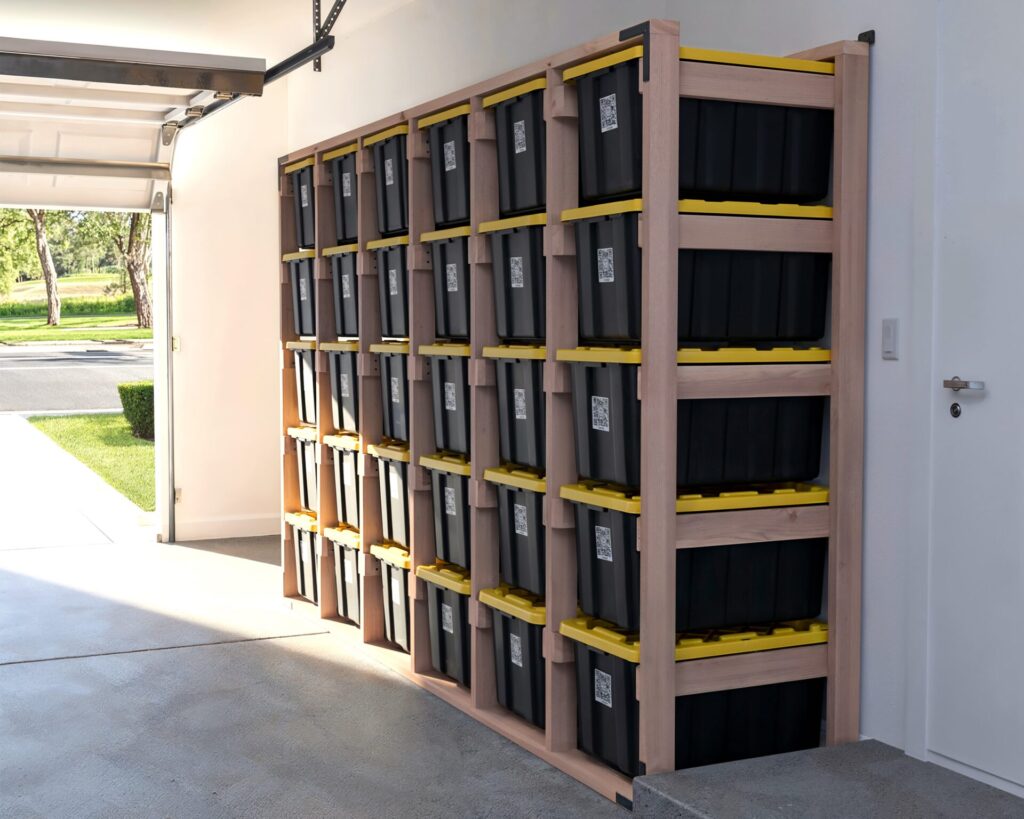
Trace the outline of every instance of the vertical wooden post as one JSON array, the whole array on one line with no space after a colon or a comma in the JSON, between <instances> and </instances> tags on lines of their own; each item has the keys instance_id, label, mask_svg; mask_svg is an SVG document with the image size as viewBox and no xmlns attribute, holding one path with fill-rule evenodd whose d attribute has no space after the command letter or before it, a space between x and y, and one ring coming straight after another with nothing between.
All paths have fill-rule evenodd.
<instances>
[{"instance_id":1,"label":"vertical wooden post","mask_svg":"<svg viewBox=\"0 0 1024 819\"><path fill-rule=\"evenodd\" d=\"M476 232L481 222L496 219L498 215L497 151L494 112L482 108L482 97L472 97L468 128L470 147L470 212L473 234L469 237L470 285L470 329L471 357L469 363L471 414L470 538L472 559L471 646L472 667L471 688L472 702L476 708L490 708L497 703L496 693L493 621L491 610L478 602L479 590L498 586L499 579L497 499L495 488L483 480L485 468L499 463L497 404L494 362L483 358L483 347L499 343L496 333L493 263L489 237Z\"/></svg>"},{"instance_id":2,"label":"vertical wooden post","mask_svg":"<svg viewBox=\"0 0 1024 819\"><path fill-rule=\"evenodd\" d=\"M676 561L675 532L677 409L676 384L678 256L679 24L652 20L646 57L649 70L648 79L640 78L643 97L643 208L640 231L642 251L642 353L643 393L641 405L641 513L638 525L641 576L640 659L637 686L640 721L640 758L647 774L671 770L675 768L675 614Z\"/></svg>"},{"instance_id":3,"label":"vertical wooden post","mask_svg":"<svg viewBox=\"0 0 1024 819\"><path fill-rule=\"evenodd\" d=\"M293 308L288 264L281 261L279 314L281 318L280 330L281 408L281 424L280 428L282 465L280 490L281 534L282 596L289 597L298 594L298 579L291 531L284 521L282 513L298 509L298 480L293 441L286 434L287 427L298 424L295 374L292 353L284 348L288 340L295 340ZM296 229L293 213L293 197L289 180L281 167L279 171L279 218L280 256L297 249Z\"/></svg>"},{"instance_id":4,"label":"vertical wooden post","mask_svg":"<svg viewBox=\"0 0 1024 819\"><path fill-rule=\"evenodd\" d=\"M549 69L546 74L545 108L546 132L546 198L548 217L544 240L547 315L546 322L545 400L546 404L546 496L544 504L546 556L546 583L545 596L547 619L544 636L546 695L546 748L555 751L570 751L577 745L577 694L573 646L558 632L561 621L577 615L577 561L573 511L571 505L559 496L559 487L579 480L574 443L573 411L568 364L556 361L557 349L578 346L578 307L574 233L572 227L559 221L561 212L578 205L578 116L576 88L563 82L561 69Z\"/></svg>"},{"instance_id":5,"label":"vertical wooden post","mask_svg":"<svg viewBox=\"0 0 1024 819\"><path fill-rule=\"evenodd\" d=\"M834 241L832 275L832 393L830 403L830 527L828 593L829 642L826 733L829 744L858 740L859 736L862 530L864 417L864 386L868 109L868 54L842 53L835 57L835 126L833 192Z\"/></svg>"}]
</instances>

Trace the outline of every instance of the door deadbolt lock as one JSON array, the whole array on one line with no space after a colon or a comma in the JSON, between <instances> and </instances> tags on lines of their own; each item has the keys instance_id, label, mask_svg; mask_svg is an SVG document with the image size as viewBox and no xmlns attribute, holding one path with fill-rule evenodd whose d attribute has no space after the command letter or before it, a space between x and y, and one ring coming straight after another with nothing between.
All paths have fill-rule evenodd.
<instances>
[{"instance_id":1,"label":"door deadbolt lock","mask_svg":"<svg viewBox=\"0 0 1024 819\"><path fill-rule=\"evenodd\" d=\"M950 413L953 418L959 418L962 413L962 408L960 404L955 402L950 405Z\"/></svg>"}]
</instances>

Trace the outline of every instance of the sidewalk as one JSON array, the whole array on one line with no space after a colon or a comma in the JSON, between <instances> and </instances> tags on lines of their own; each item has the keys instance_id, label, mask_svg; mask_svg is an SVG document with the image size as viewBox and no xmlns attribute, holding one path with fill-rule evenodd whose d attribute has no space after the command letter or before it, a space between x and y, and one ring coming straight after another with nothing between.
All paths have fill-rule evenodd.
<instances>
[{"instance_id":1,"label":"sidewalk","mask_svg":"<svg viewBox=\"0 0 1024 819\"><path fill-rule=\"evenodd\" d=\"M0 414L0 450L3 454L4 469L0 471L0 496L5 512L0 529L0 550L25 549L59 546L78 546L152 542L155 538L151 514L142 511L88 468L20 416Z\"/></svg>"}]
</instances>

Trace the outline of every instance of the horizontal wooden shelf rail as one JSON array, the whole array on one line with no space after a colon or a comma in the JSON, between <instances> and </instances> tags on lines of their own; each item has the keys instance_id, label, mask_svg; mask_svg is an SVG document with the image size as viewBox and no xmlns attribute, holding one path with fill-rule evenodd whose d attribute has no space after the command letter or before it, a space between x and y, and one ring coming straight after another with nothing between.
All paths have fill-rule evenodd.
<instances>
[{"instance_id":1,"label":"horizontal wooden shelf rail","mask_svg":"<svg viewBox=\"0 0 1024 819\"><path fill-rule=\"evenodd\" d=\"M679 214L679 245L680 249L737 250L832 253L834 237L833 221L828 219L813 219L697 214Z\"/></svg>"},{"instance_id":2,"label":"horizontal wooden shelf rail","mask_svg":"<svg viewBox=\"0 0 1024 819\"><path fill-rule=\"evenodd\" d=\"M829 536L830 511L827 504L700 513L676 515L676 548L680 549L709 547L735 544L816 538L825 538Z\"/></svg>"},{"instance_id":3,"label":"horizontal wooden shelf rail","mask_svg":"<svg viewBox=\"0 0 1024 819\"><path fill-rule=\"evenodd\" d=\"M827 109L833 108L835 103L835 84L833 75L804 73L774 69L688 61L680 61L679 95L685 97Z\"/></svg>"},{"instance_id":4,"label":"horizontal wooden shelf rail","mask_svg":"<svg viewBox=\"0 0 1024 819\"><path fill-rule=\"evenodd\" d=\"M682 399L745 398L830 395L831 389L831 365L823 363L795 364L772 364L677 365L677 397ZM642 386L643 366L638 377Z\"/></svg>"},{"instance_id":5,"label":"horizontal wooden shelf rail","mask_svg":"<svg viewBox=\"0 0 1024 819\"><path fill-rule=\"evenodd\" d=\"M680 696L825 677L828 671L828 643L734 655L675 663L675 694Z\"/></svg>"}]
</instances>

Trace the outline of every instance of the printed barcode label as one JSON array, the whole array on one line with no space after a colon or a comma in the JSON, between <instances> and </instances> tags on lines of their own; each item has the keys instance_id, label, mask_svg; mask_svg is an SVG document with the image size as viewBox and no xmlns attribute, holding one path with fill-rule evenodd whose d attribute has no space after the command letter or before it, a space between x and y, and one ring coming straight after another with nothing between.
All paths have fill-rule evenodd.
<instances>
[{"instance_id":1,"label":"printed barcode label","mask_svg":"<svg viewBox=\"0 0 1024 819\"><path fill-rule=\"evenodd\" d=\"M455 491L453 487L444 487L444 498L445 514L453 517L457 515L456 504Z\"/></svg>"},{"instance_id":2,"label":"printed barcode label","mask_svg":"<svg viewBox=\"0 0 1024 819\"><path fill-rule=\"evenodd\" d=\"M350 388L349 373L339 373L339 388L341 396L345 398L351 397Z\"/></svg>"},{"instance_id":3,"label":"printed barcode label","mask_svg":"<svg viewBox=\"0 0 1024 819\"><path fill-rule=\"evenodd\" d=\"M305 278L300 278L298 283L299 287L299 298L301 302L306 302L308 299L308 287L307 282Z\"/></svg>"},{"instance_id":4,"label":"printed barcode label","mask_svg":"<svg viewBox=\"0 0 1024 819\"><path fill-rule=\"evenodd\" d=\"M396 467L392 467L389 477L389 484L391 497L395 499L401 499L403 496L403 482L400 473Z\"/></svg>"},{"instance_id":5,"label":"printed barcode label","mask_svg":"<svg viewBox=\"0 0 1024 819\"><path fill-rule=\"evenodd\" d=\"M521 120L513 122L513 130L514 152L517 154L526 152L527 148L525 121Z\"/></svg>"},{"instance_id":6,"label":"printed barcode label","mask_svg":"<svg viewBox=\"0 0 1024 819\"><path fill-rule=\"evenodd\" d=\"M617 102L615 93L599 98L600 120L600 129L602 133L612 130L617 129L618 125L617 118Z\"/></svg>"},{"instance_id":7,"label":"printed barcode label","mask_svg":"<svg viewBox=\"0 0 1024 819\"><path fill-rule=\"evenodd\" d=\"M344 579L346 583L352 583L355 579L355 573L352 560L347 559L343 559L344 571Z\"/></svg>"},{"instance_id":8,"label":"printed barcode label","mask_svg":"<svg viewBox=\"0 0 1024 819\"><path fill-rule=\"evenodd\" d=\"M614 268L614 250L611 246L606 248L597 248L598 283L611 283L615 281Z\"/></svg>"},{"instance_id":9,"label":"printed barcode label","mask_svg":"<svg viewBox=\"0 0 1024 819\"><path fill-rule=\"evenodd\" d=\"M514 526L516 534L524 537L528 536L528 523L526 506L515 502L514 507Z\"/></svg>"},{"instance_id":10,"label":"printed barcode label","mask_svg":"<svg viewBox=\"0 0 1024 819\"><path fill-rule=\"evenodd\" d=\"M510 659L512 663L518 667L522 668L523 664L521 638L515 634L509 634L510 640L509 639L510 650Z\"/></svg>"},{"instance_id":11,"label":"printed barcode label","mask_svg":"<svg viewBox=\"0 0 1024 819\"><path fill-rule=\"evenodd\" d=\"M397 296L399 292L398 283L398 275L396 269L388 269L388 276L389 296Z\"/></svg>"},{"instance_id":12,"label":"printed barcode label","mask_svg":"<svg viewBox=\"0 0 1024 819\"><path fill-rule=\"evenodd\" d=\"M599 669L595 669L594 674L594 698L596 702L609 708L613 708L612 693L612 678L609 674Z\"/></svg>"},{"instance_id":13,"label":"printed barcode label","mask_svg":"<svg viewBox=\"0 0 1024 819\"><path fill-rule=\"evenodd\" d=\"M455 141L446 141L443 146L445 172L449 172L456 169L456 156Z\"/></svg>"},{"instance_id":14,"label":"printed barcode label","mask_svg":"<svg viewBox=\"0 0 1024 819\"><path fill-rule=\"evenodd\" d=\"M512 288L524 288L523 256L514 256L510 258L510 282Z\"/></svg>"},{"instance_id":15,"label":"printed barcode label","mask_svg":"<svg viewBox=\"0 0 1024 819\"><path fill-rule=\"evenodd\" d=\"M301 207L308 207L309 203L308 190L306 185L300 185L300 191Z\"/></svg>"},{"instance_id":16,"label":"printed barcode label","mask_svg":"<svg viewBox=\"0 0 1024 819\"><path fill-rule=\"evenodd\" d=\"M352 196L351 176L351 172L345 172L342 176L342 193L343 197L348 198Z\"/></svg>"},{"instance_id":17,"label":"printed barcode label","mask_svg":"<svg viewBox=\"0 0 1024 819\"><path fill-rule=\"evenodd\" d=\"M513 392L514 400L514 416L516 420L527 420L527 406L525 389L521 388L514 388Z\"/></svg>"},{"instance_id":18,"label":"printed barcode label","mask_svg":"<svg viewBox=\"0 0 1024 819\"><path fill-rule=\"evenodd\" d=\"M385 183L388 187L394 184L394 175L393 160L390 158L386 158L384 163L385 179Z\"/></svg>"},{"instance_id":19,"label":"printed barcode label","mask_svg":"<svg viewBox=\"0 0 1024 819\"><path fill-rule=\"evenodd\" d=\"M458 274L457 276L458 266L454 263L448 263L445 268L446 274L446 286L447 292L458 292Z\"/></svg>"},{"instance_id":20,"label":"printed barcode label","mask_svg":"<svg viewBox=\"0 0 1024 819\"><path fill-rule=\"evenodd\" d=\"M343 300L351 298L351 289L350 274L344 274L341 279Z\"/></svg>"},{"instance_id":21,"label":"printed barcode label","mask_svg":"<svg viewBox=\"0 0 1024 819\"><path fill-rule=\"evenodd\" d=\"M592 426L593 430L608 432L610 431L610 419L609 398L600 396L592 396L591 403L591 416Z\"/></svg>"},{"instance_id":22,"label":"printed barcode label","mask_svg":"<svg viewBox=\"0 0 1024 819\"><path fill-rule=\"evenodd\" d=\"M390 384L391 402L395 404L400 403L399 382L399 378L394 376L390 377Z\"/></svg>"},{"instance_id":23,"label":"printed barcode label","mask_svg":"<svg viewBox=\"0 0 1024 819\"><path fill-rule=\"evenodd\" d=\"M445 407L446 411L456 411L457 407L456 400L456 391L455 384L451 382L444 382L444 393Z\"/></svg>"},{"instance_id":24,"label":"printed barcode label","mask_svg":"<svg viewBox=\"0 0 1024 819\"><path fill-rule=\"evenodd\" d=\"M401 600L402 594L402 584L399 570L394 570L394 571L391 577L391 584L392 600L395 601Z\"/></svg>"},{"instance_id":25,"label":"printed barcode label","mask_svg":"<svg viewBox=\"0 0 1024 819\"><path fill-rule=\"evenodd\" d=\"M596 557L600 560L609 562L613 562L613 552L611 531L609 527L595 525L595 535Z\"/></svg>"},{"instance_id":26,"label":"printed barcode label","mask_svg":"<svg viewBox=\"0 0 1024 819\"><path fill-rule=\"evenodd\" d=\"M450 634L454 634L453 610L451 606L445 603L441 603L442 625L443 631Z\"/></svg>"}]
</instances>

